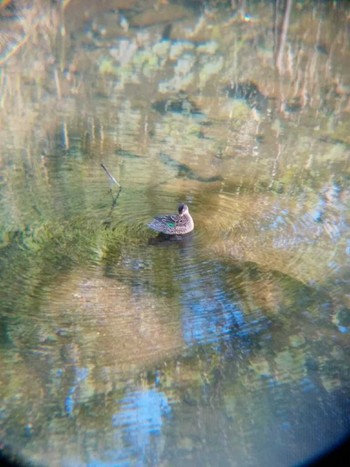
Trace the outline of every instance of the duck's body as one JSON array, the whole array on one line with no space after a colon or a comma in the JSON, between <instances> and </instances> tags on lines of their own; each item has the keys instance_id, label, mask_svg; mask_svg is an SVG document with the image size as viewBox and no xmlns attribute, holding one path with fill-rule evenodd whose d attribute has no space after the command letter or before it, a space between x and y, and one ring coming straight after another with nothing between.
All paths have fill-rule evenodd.
<instances>
[{"instance_id":1,"label":"duck's body","mask_svg":"<svg viewBox=\"0 0 350 467\"><path fill-rule=\"evenodd\" d=\"M188 206L184 204L180 204L178 208L178 214L174 214L158 216L153 219L147 226L160 233L167 235L183 235L191 232L194 228L194 223L192 218L189 212Z\"/></svg>"}]
</instances>

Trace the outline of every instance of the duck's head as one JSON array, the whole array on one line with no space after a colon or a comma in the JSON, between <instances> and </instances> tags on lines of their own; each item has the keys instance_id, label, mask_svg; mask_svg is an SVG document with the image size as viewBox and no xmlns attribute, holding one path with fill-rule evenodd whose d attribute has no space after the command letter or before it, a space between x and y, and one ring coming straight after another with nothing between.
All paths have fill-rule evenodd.
<instances>
[{"instance_id":1,"label":"duck's head","mask_svg":"<svg viewBox=\"0 0 350 467\"><path fill-rule=\"evenodd\" d=\"M183 215L189 212L188 206L185 204L180 204L178 208L179 215Z\"/></svg>"}]
</instances>

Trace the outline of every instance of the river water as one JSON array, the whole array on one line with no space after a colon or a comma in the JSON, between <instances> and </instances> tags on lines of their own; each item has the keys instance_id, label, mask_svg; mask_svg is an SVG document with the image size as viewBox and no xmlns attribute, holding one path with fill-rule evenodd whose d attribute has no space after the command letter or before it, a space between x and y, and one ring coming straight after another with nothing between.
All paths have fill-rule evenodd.
<instances>
[{"instance_id":1,"label":"river water","mask_svg":"<svg viewBox=\"0 0 350 467\"><path fill-rule=\"evenodd\" d=\"M350 217L350 8L346 2L272 2L90 1L69 0L64 2L1 2L0 11L0 435L2 452L23 464L58 466L288 466L306 462L335 446L350 432L350 297L349 293ZM195 221L194 233L182 238L163 239L146 227L155 215L176 212L179 202L186 202ZM99 164L103 163L118 183L111 182Z\"/></svg>"}]
</instances>

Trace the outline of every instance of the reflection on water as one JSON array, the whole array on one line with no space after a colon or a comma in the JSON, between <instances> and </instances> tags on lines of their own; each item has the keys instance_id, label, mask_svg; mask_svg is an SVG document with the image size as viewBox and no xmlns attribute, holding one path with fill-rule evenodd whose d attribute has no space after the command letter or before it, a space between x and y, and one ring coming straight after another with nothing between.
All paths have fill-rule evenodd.
<instances>
[{"instance_id":1,"label":"reflection on water","mask_svg":"<svg viewBox=\"0 0 350 467\"><path fill-rule=\"evenodd\" d=\"M112 462L129 462L131 458L142 464L157 464L160 460L158 456L159 448L159 439L164 417L170 417L171 411L166 395L153 389L142 391L135 391L125 396L121 403L121 410L112 416L112 424L116 429L116 443L119 448L111 459Z\"/></svg>"},{"instance_id":2,"label":"reflection on water","mask_svg":"<svg viewBox=\"0 0 350 467\"><path fill-rule=\"evenodd\" d=\"M205 8L200 2L118 2L84 2L84 16L79 2L45 3L4 2L0 5L1 37L0 76L0 317L0 439L5 453L41 465L295 465L335 445L350 431L349 362L349 176L349 56L348 5L287 4L286 10L267 2L208 2ZM193 234L182 238L157 237L146 225L156 215L174 211L179 202L188 203L196 225ZM111 182L99 165L103 162L121 185Z\"/></svg>"},{"instance_id":3,"label":"reflection on water","mask_svg":"<svg viewBox=\"0 0 350 467\"><path fill-rule=\"evenodd\" d=\"M263 316L245 317L243 307L239 302L238 293L235 286L231 291L223 279L227 272L220 264L212 264L205 263L206 270L204 275L194 271L185 281L181 298L183 310L182 315L183 336L187 345L221 343L234 338L238 341L242 340L242 345L249 345L248 335L261 332Z\"/></svg>"}]
</instances>

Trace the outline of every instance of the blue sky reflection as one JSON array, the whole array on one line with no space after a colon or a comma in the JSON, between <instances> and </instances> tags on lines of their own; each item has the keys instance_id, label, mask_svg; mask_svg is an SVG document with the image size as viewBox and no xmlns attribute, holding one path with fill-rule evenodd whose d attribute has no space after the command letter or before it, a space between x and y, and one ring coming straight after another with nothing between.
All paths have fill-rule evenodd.
<instances>
[{"instance_id":1,"label":"blue sky reflection","mask_svg":"<svg viewBox=\"0 0 350 467\"><path fill-rule=\"evenodd\" d=\"M152 457L153 459L157 457L157 439L161 434L164 417L168 417L171 413L171 409L167 398L165 394L155 389L132 391L126 395L121 401L120 411L114 414L112 418L112 425L116 430L116 440L119 447L118 452L118 460L134 458L138 459L141 465Z\"/></svg>"}]
</instances>

